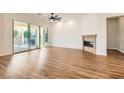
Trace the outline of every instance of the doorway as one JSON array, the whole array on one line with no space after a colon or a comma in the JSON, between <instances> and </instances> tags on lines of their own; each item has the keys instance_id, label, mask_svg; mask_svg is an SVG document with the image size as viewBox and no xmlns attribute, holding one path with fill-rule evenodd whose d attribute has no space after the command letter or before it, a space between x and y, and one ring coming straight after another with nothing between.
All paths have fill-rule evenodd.
<instances>
[{"instance_id":1,"label":"doorway","mask_svg":"<svg viewBox=\"0 0 124 93\"><path fill-rule=\"evenodd\" d=\"M122 16L118 17L115 17L107 18L107 52L112 51L117 51L123 53L124 53L124 41L123 43L124 39L124 17Z\"/></svg>"}]
</instances>

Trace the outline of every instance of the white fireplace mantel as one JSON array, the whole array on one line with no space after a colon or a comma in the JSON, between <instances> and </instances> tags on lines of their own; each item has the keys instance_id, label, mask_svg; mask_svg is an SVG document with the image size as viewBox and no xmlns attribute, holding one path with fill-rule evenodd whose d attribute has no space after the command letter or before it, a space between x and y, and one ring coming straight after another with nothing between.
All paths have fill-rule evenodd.
<instances>
[{"instance_id":1,"label":"white fireplace mantel","mask_svg":"<svg viewBox=\"0 0 124 93\"><path fill-rule=\"evenodd\" d=\"M83 41L82 45L83 51L87 51L92 53L95 54L96 54L96 39L97 35L95 34L91 34L93 35L81 35L82 37L82 43Z\"/></svg>"}]
</instances>

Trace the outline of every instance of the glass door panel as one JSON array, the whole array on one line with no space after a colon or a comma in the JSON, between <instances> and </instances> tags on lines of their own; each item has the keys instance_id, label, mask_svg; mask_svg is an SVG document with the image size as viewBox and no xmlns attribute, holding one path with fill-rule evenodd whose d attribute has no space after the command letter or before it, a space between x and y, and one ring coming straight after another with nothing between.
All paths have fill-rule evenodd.
<instances>
[{"instance_id":1,"label":"glass door panel","mask_svg":"<svg viewBox=\"0 0 124 93\"><path fill-rule=\"evenodd\" d=\"M14 21L14 30L13 34L14 42L14 53L25 51L29 49L29 46L28 41L29 37L28 24L21 22Z\"/></svg>"},{"instance_id":2,"label":"glass door panel","mask_svg":"<svg viewBox=\"0 0 124 93\"><path fill-rule=\"evenodd\" d=\"M40 46L41 48L47 46L48 44L48 27L41 27L40 30Z\"/></svg>"},{"instance_id":3,"label":"glass door panel","mask_svg":"<svg viewBox=\"0 0 124 93\"><path fill-rule=\"evenodd\" d=\"M43 36L44 28L42 27L40 27L40 48L44 47L44 36L43 38L44 34Z\"/></svg>"},{"instance_id":4,"label":"glass door panel","mask_svg":"<svg viewBox=\"0 0 124 93\"><path fill-rule=\"evenodd\" d=\"M48 27L45 27L44 36L44 42L45 46L48 46Z\"/></svg>"},{"instance_id":5,"label":"glass door panel","mask_svg":"<svg viewBox=\"0 0 124 93\"><path fill-rule=\"evenodd\" d=\"M34 49L39 48L39 26L35 25L30 25L30 37L29 41L30 49Z\"/></svg>"}]
</instances>

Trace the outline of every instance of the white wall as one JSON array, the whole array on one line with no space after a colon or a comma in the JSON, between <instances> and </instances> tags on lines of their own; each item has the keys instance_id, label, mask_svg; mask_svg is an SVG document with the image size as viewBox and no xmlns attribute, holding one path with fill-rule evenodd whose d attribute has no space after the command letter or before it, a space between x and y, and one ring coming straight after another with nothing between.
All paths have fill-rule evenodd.
<instances>
[{"instance_id":1,"label":"white wall","mask_svg":"<svg viewBox=\"0 0 124 93\"><path fill-rule=\"evenodd\" d=\"M82 22L83 22L82 26L83 24L82 29L82 34L97 34L96 41L96 54L101 55L106 55L106 17L107 19L106 15L102 14L94 13L90 13L86 15L84 16L86 17L82 17Z\"/></svg>"},{"instance_id":2,"label":"white wall","mask_svg":"<svg viewBox=\"0 0 124 93\"><path fill-rule=\"evenodd\" d=\"M124 13L99 13L98 16L98 36L99 34L98 40L97 53L98 54L103 55L107 55L107 27L106 22L107 24L106 19L109 17L120 16L124 15Z\"/></svg>"},{"instance_id":3,"label":"white wall","mask_svg":"<svg viewBox=\"0 0 124 93\"><path fill-rule=\"evenodd\" d=\"M91 14L88 14L84 16L82 16L82 27L81 34L84 35L96 34L97 35L96 40L97 44L96 42L96 53L100 52L98 50L98 43L99 45L98 41L97 43L99 35L98 34L98 14L93 13L89 13Z\"/></svg>"},{"instance_id":4,"label":"white wall","mask_svg":"<svg viewBox=\"0 0 124 93\"><path fill-rule=\"evenodd\" d=\"M120 52L124 52L124 41L123 43L124 39L124 17L120 17L116 18L109 18L107 21L107 29L108 27L107 32L107 45L108 47L106 48L111 49L116 49L120 51Z\"/></svg>"},{"instance_id":5,"label":"white wall","mask_svg":"<svg viewBox=\"0 0 124 93\"><path fill-rule=\"evenodd\" d=\"M119 51L120 51L124 53L124 17L119 17Z\"/></svg>"},{"instance_id":6,"label":"white wall","mask_svg":"<svg viewBox=\"0 0 124 93\"><path fill-rule=\"evenodd\" d=\"M3 32L2 37L3 35L2 39L3 39L1 44L3 45L1 49L1 55L5 55L12 54L12 20L20 21L33 24L44 26L48 26L50 24L48 24L44 21L41 20L41 19L30 16L27 14L22 13L18 14L15 13L11 14L13 13L9 14L0 14L0 15L4 15L3 21L4 25L3 24L4 30L3 29L2 34Z\"/></svg>"},{"instance_id":7,"label":"white wall","mask_svg":"<svg viewBox=\"0 0 124 93\"><path fill-rule=\"evenodd\" d=\"M52 46L63 47L72 48L76 48L80 49L82 48L82 44L81 31L81 20L79 16L76 16L70 15L69 18L64 17L63 19L67 19L65 20L61 20L63 21L52 24Z\"/></svg>"},{"instance_id":8,"label":"white wall","mask_svg":"<svg viewBox=\"0 0 124 93\"><path fill-rule=\"evenodd\" d=\"M118 18L111 18L107 19L107 49L118 49L119 47L119 38L118 40L119 36L119 25Z\"/></svg>"},{"instance_id":9,"label":"white wall","mask_svg":"<svg viewBox=\"0 0 124 93\"><path fill-rule=\"evenodd\" d=\"M90 32L88 33L91 34L93 33L94 35L94 31L92 29L94 29L95 31L96 34L97 32L97 43L96 50L96 54L101 55L107 55L107 31L106 20L108 17L119 16L124 15L123 13L99 13L95 14L89 13L91 14L87 14L87 17L89 18L85 19L85 23L87 20L88 23L86 24L92 24L88 26L90 27L89 28L86 26L87 27L83 26L85 27L85 31L83 29L82 32ZM89 29L91 26L93 28ZM92 32L90 31L92 30ZM94 19L96 20L93 20Z\"/></svg>"},{"instance_id":10,"label":"white wall","mask_svg":"<svg viewBox=\"0 0 124 93\"><path fill-rule=\"evenodd\" d=\"M96 54L101 55L107 55L107 27L106 23L107 23L106 21L108 17L119 16L124 15L124 13L88 13L90 14L82 15L82 17L78 17L76 20L75 17L72 17L72 18L74 21L76 25L74 26L68 26L66 22L67 21L65 21L61 23L59 23L53 24L52 29L52 45L55 46L63 47L76 48L81 48L82 44L81 37L79 37L83 34L97 34L97 41L96 50Z\"/></svg>"},{"instance_id":11,"label":"white wall","mask_svg":"<svg viewBox=\"0 0 124 93\"><path fill-rule=\"evenodd\" d=\"M82 43L81 34L97 34L97 40L96 53L99 55L106 55L107 53L106 48L107 50L107 34L106 19L109 17L124 15L123 13L94 13L96 14L91 13L89 14L88 14L80 16L73 16L73 14L69 15L68 20L63 20L62 23L57 23L53 24L51 28L52 28L50 32L51 33L49 37L49 43L51 43L50 45L62 47L75 48L81 49L82 47ZM2 41L2 46L0 46L1 47L1 54L5 55L7 54L11 54L12 52L12 20L14 19L18 21L22 21L31 23L36 24L43 24L41 25L47 24L47 23L37 18L33 18L27 15L23 14L4 14L4 22L3 20L4 26L4 31L2 31L3 35L2 34L3 38L1 39Z\"/></svg>"},{"instance_id":12,"label":"white wall","mask_svg":"<svg viewBox=\"0 0 124 93\"><path fill-rule=\"evenodd\" d=\"M92 13L88 14L84 16L82 16L82 27L81 34L86 35L94 34L98 34L98 20L97 22L98 18L97 14L90 14Z\"/></svg>"},{"instance_id":13,"label":"white wall","mask_svg":"<svg viewBox=\"0 0 124 93\"><path fill-rule=\"evenodd\" d=\"M0 14L0 57L2 53L3 43L3 25L4 27L3 22L3 14Z\"/></svg>"},{"instance_id":14,"label":"white wall","mask_svg":"<svg viewBox=\"0 0 124 93\"><path fill-rule=\"evenodd\" d=\"M87 14L83 21L85 22L83 23L87 22L85 23L90 24L89 27L89 29L87 25L85 26L83 26L82 34L92 34L96 33L97 35L97 44L96 49L97 47L96 52L96 54L101 55L107 55L107 32L106 19L109 17L120 16L124 15L124 13L98 13L92 14L94 13L91 13Z\"/></svg>"}]
</instances>

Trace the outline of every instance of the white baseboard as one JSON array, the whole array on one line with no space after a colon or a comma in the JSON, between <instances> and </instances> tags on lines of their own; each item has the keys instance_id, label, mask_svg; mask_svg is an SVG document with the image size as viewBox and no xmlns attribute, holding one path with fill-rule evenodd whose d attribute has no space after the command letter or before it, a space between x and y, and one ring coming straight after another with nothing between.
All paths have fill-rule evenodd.
<instances>
[{"instance_id":1,"label":"white baseboard","mask_svg":"<svg viewBox=\"0 0 124 93\"><path fill-rule=\"evenodd\" d=\"M103 56L107 56L107 53L96 53L96 55Z\"/></svg>"},{"instance_id":2,"label":"white baseboard","mask_svg":"<svg viewBox=\"0 0 124 93\"><path fill-rule=\"evenodd\" d=\"M118 50L119 52L124 53L124 51L119 49Z\"/></svg>"},{"instance_id":3,"label":"white baseboard","mask_svg":"<svg viewBox=\"0 0 124 93\"><path fill-rule=\"evenodd\" d=\"M111 49L116 50L122 53L124 53L124 50L123 50L116 48L108 48Z\"/></svg>"},{"instance_id":4,"label":"white baseboard","mask_svg":"<svg viewBox=\"0 0 124 93\"><path fill-rule=\"evenodd\" d=\"M118 48L106 48L109 49L118 50Z\"/></svg>"},{"instance_id":5,"label":"white baseboard","mask_svg":"<svg viewBox=\"0 0 124 93\"><path fill-rule=\"evenodd\" d=\"M5 56L13 54L11 53L4 53L0 54L0 56Z\"/></svg>"},{"instance_id":6,"label":"white baseboard","mask_svg":"<svg viewBox=\"0 0 124 93\"><path fill-rule=\"evenodd\" d=\"M75 49L82 49L82 46L81 48L77 47L71 47L63 46L51 45L54 47L66 48Z\"/></svg>"}]
</instances>

